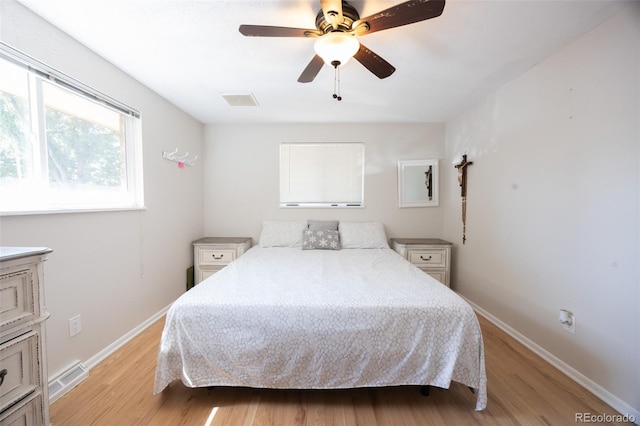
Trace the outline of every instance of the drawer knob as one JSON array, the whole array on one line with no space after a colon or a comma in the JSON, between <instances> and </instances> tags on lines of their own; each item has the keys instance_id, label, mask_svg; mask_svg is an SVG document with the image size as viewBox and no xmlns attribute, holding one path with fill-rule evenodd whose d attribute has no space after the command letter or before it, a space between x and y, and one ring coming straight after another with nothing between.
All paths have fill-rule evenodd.
<instances>
[{"instance_id":1,"label":"drawer knob","mask_svg":"<svg viewBox=\"0 0 640 426\"><path fill-rule=\"evenodd\" d=\"M420 259L424 261L428 261L432 259L432 256L430 255L426 258L421 255L420 254Z\"/></svg>"},{"instance_id":2,"label":"drawer knob","mask_svg":"<svg viewBox=\"0 0 640 426\"><path fill-rule=\"evenodd\" d=\"M7 369L4 369L0 370L0 387L4 381L4 380L5 377L8 373Z\"/></svg>"},{"instance_id":3,"label":"drawer knob","mask_svg":"<svg viewBox=\"0 0 640 426\"><path fill-rule=\"evenodd\" d=\"M221 260L224 256L224 254L220 254L222 255L217 256L214 254L212 255L213 259L217 260Z\"/></svg>"}]
</instances>

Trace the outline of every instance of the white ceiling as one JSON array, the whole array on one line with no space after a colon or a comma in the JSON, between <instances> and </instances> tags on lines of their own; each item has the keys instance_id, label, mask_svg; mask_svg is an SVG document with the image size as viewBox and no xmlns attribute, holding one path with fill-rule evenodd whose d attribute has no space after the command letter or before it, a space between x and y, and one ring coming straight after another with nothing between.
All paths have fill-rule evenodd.
<instances>
[{"instance_id":1,"label":"white ceiling","mask_svg":"<svg viewBox=\"0 0 640 426\"><path fill-rule=\"evenodd\" d=\"M243 37L238 30L239 24L253 24L313 28L320 1L261 0L18 0L23 4L203 123L296 122L441 122L455 115L605 20L623 7L623 1L569 0L448 0L442 16L427 21L374 33L360 38L362 43L396 67L397 71L387 79L380 80L353 59L341 70L341 103L333 99L334 70L326 64L312 83L297 83L297 78L313 56L313 39ZM403 0L352 0L351 4L365 17L397 4ZM259 107L230 106L221 95L253 94Z\"/></svg>"}]
</instances>

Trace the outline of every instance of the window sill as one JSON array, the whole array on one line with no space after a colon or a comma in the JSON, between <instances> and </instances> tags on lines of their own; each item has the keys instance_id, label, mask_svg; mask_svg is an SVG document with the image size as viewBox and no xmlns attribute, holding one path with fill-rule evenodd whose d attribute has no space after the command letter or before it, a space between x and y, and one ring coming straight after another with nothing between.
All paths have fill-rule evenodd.
<instances>
[{"instance_id":1,"label":"window sill","mask_svg":"<svg viewBox=\"0 0 640 426\"><path fill-rule=\"evenodd\" d=\"M363 208L365 207L363 203L280 203L279 207L282 208Z\"/></svg>"},{"instance_id":2,"label":"window sill","mask_svg":"<svg viewBox=\"0 0 640 426\"><path fill-rule=\"evenodd\" d=\"M90 213L116 212L129 211L141 211L146 210L146 205L141 207L122 207L102 208L98 207L84 208L76 208L72 209L68 208L40 210L14 211L0 212L0 217L15 216L43 215L58 214Z\"/></svg>"}]
</instances>

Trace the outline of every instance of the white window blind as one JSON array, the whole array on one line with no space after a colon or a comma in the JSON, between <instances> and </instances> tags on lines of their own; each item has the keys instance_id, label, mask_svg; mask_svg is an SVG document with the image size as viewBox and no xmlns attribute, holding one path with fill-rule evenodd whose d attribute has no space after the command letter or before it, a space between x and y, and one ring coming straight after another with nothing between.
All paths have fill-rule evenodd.
<instances>
[{"instance_id":1,"label":"white window blind","mask_svg":"<svg viewBox=\"0 0 640 426\"><path fill-rule=\"evenodd\" d=\"M280 147L280 207L363 207L364 185L364 143L282 143Z\"/></svg>"}]
</instances>

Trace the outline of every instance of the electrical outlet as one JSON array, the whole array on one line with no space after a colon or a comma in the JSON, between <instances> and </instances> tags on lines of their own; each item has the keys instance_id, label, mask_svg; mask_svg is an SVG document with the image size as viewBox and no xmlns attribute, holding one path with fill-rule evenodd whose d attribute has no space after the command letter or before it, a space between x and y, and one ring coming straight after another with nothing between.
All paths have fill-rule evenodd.
<instances>
[{"instance_id":1,"label":"electrical outlet","mask_svg":"<svg viewBox=\"0 0 640 426\"><path fill-rule=\"evenodd\" d=\"M560 317L559 319L563 326L563 329L569 333L575 334L576 319L574 313L561 308L560 313Z\"/></svg>"},{"instance_id":2,"label":"electrical outlet","mask_svg":"<svg viewBox=\"0 0 640 426\"><path fill-rule=\"evenodd\" d=\"M81 324L81 315L77 315L69 319L69 336L72 337L78 334L82 331Z\"/></svg>"},{"instance_id":3,"label":"electrical outlet","mask_svg":"<svg viewBox=\"0 0 640 426\"><path fill-rule=\"evenodd\" d=\"M564 330L572 334L575 334L576 328L575 330L576 324L576 322L575 315L571 313L570 316L571 322L568 324L563 324L563 326Z\"/></svg>"}]
</instances>

